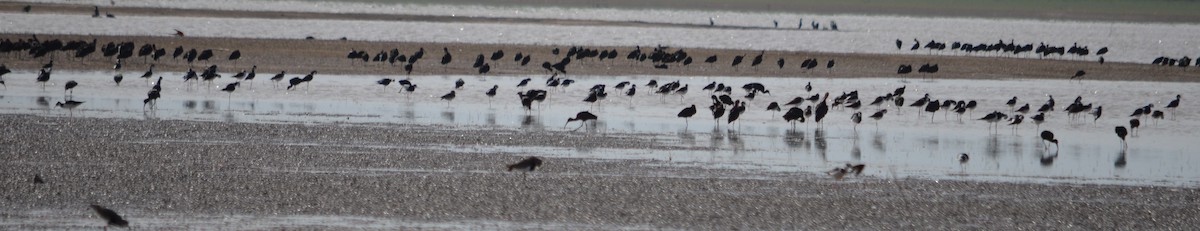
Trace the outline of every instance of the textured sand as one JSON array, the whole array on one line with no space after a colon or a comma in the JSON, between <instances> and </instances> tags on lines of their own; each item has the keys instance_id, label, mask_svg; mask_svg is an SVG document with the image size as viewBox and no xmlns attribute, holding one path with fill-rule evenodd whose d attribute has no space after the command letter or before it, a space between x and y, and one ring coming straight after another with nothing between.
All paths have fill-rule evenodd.
<instances>
[{"instance_id":1,"label":"textured sand","mask_svg":"<svg viewBox=\"0 0 1200 231\"><path fill-rule=\"evenodd\" d=\"M1113 63L1100 64L1096 62L1041 59L952 56L857 54L765 51L763 63L756 67L749 66L753 57L762 51L684 48L696 60L690 66L673 65L668 69L656 69L651 62L634 62L624 58L634 47L592 47L605 50L618 49L619 59L599 61L593 58L573 61L566 69L570 75L623 75L736 76L846 77L888 77L998 79L1026 78L1069 79L1078 69L1087 71L1086 80L1200 81L1200 73L1191 68L1165 67L1145 64ZM372 55L382 50L398 49L404 54L410 55L424 47L426 54L414 67L413 75L464 74L479 74L472 66L477 55L482 54L489 58L496 50L505 50L505 59L491 62L491 75L549 74L540 64L544 62L558 62L562 56L551 55L551 50L557 47L565 54L567 46L498 45L490 44L372 42L368 41L253 39L55 35L38 35L38 39L95 40L101 45L111 41L133 41L139 48L142 44L151 43L169 50L165 60L154 62L135 56L126 61L125 71L142 72L153 62L159 71L187 71L189 64L181 59L175 60L170 57L173 49L178 46L196 50L212 49L215 55L210 61L198 61L189 66L198 70L213 64L220 66L221 72L232 73L257 65L259 75L286 71L293 74L307 73L312 70L332 74L405 74L401 64L393 65L383 62L365 63L344 58L350 50L366 50ZM55 69L78 70L109 70L115 62L115 57L104 57L97 53L84 59L60 58L55 63ZM31 58L26 55L9 54L3 61L9 68L34 71L46 62L47 58ZM918 66L925 63L940 64L939 73L896 75L898 64L914 64ZM532 55L531 62L525 67L511 60L517 52ZM818 67L810 70L800 68L799 64L810 57L819 61ZM440 64L443 47L449 48L454 59L447 65ZM729 63L735 55L745 55L745 61L735 69ZM0 39L29 39L30 35L0 34ZM233 50L240 50L243 56L235 62L226 59ZM717 55L720 60L712 64L701 62L710 55ZM774 62L783 57L788 63L781 70ZM830 59L837 61L833 69L824 68ZM55 55L69 57L74 54L60 52Z\"/></svg>"},{"instance_id":2,"label":"textured sand","mask_svg":"<svg viewBox=\"0 0 1200 231\"><path fill-rule=\"evenodd\" d=\"M390 125L313 125L235 124L211 122L65 118L2 115L4 135L0 142L6 160L0 163L1 204L0 224L16 230L41 227L82 228L103 225L85 206L92 203L108 205L127 216L135 228L185 228L184 223L206 228L239 228L263 226L253 221L230 221L230 216L277 217L300 216L364 217L372 219L404 221L389 228L412 227L419 223L470 221L507 221L500 228L561 229L666 228L724 230L733 229L1162 229L1200 229L1200 207L1197 189L1090 185L1058 185L890 179L879 176L866 176L837 181L809 173L821 170L799 169L791 173L696 168L685 162L548 158L543 169L524 178L520 173L504 171L504 165L524 158L524 153L483 153L445 149L474 145L532 147L546 146L668 149L676 147L647 135L541 131L529 132L499 128ZM337 224L286 223L266 226L330 228ZM46 184L32 184L33 175L41 175Z\"/></svg>"}]
</instances>

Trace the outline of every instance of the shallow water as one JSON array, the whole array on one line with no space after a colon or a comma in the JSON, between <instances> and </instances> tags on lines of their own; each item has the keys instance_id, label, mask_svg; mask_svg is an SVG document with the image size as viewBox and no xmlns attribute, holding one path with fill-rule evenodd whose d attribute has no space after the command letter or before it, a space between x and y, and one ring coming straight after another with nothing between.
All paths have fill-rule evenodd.
<instances>
[{"instance_id":1,"label":"shallow water","mask_svg":"<svg viewBox=\"0 0 1200 231\"><path fill-rule=\"evenodd\" d=\"M1191 39L1200 32L1200 24L1131 23L961 18L934 18L891 16L829 15L673 10L646 10L577 8L407 4L390 4L231 0L213 4L209 1L136 1L121 1L124 6L242 10L400 14L547 19L576 19L609 21L666 23L684 25L707 25L710 17L718 25L749 29L691 27L573 26L564 25L397 21L214 18L198 17L120 16L114 19L94 19L87 15L67 15L10 13L0 14L0 33L136 35L170 36L175 28L186 31L189 36L244 38L284 38L297 39L309 36L325 39L345 37L356 40L424 42L502 43L568 45L643 46L663 45L681 47L728 48L733 49L836 52L841 53L880 53L966 55L960 52L909 51L914 38L925 44L931 39L943 42L994 43L999 41L1037 44L1042 42L1056 46L1088 46L1094 54L1101 46L1112 50L1105 57L1107 61L1147 63L1157 57L1200 56L1200 45ZM840 31L812 30L809 24L813 19L827 26L832 20L838 23ZM1053 59L1097 60L1094 55L1084 57L1051 55ZM806 30L792 30L801 19ZM897 49L894 42L899 39L904 42L904 49ZM778 20L783 29L774 29L772 22ZM1030 53L1015 57L1038 58ZM108 1L96 1L103 6Z\"/></svg>"},{"instance_id":2,"label":"shallow water","mask_svg":"<svg viewBox=\"0 0 1200 231\"><path fill-rule=\"evenodd\" d=\"M381 78L406 78L402 76L317 75L311 86L302 85L290 92L266 79L246 82L231 95L217 89L235 80L226 77L211 83L182 81L180 73L165 73L163 96L155 109L144 109L140 103L151 84L137 78L128 78L120 87L111 83L111 72L79 72L57 71L44 91L33 79L36 73L18 72L5 76L8 84L0 99L0 113L58 116L269 123L354 124L413 124L450 125L467 131L477 126L533 130L572 130L580 126L579 122L564 126L567 118L584 109L599 115L600 120L575 132L600 135L649 134L659 141L682 147L678 150L530 147L475 145L430 148L469 152L504 152L556 157L669 160L669 164L778 171L820 172L847 163L866 163L868 175L883 177L1148 185L1196 185L1200 172L1188 170L1198 159L1190 149L1195 147L1191 132L1199 126L1195 120L1200 111L1187 97L1200 94L1200 84L1117 81L1005 80L935 80L880 78L838 79L642 76L570 76L578 82L566 88L550 88L550 99L528 112L520 107L515 91L544 87L546 76L411 76L418 89L413 94L401 93L395 85L385 88L374 82ZM913 107L886 107L890 112L877 124L867 117L856 129L849 118L854 109L833 108L822 125L807 123L793 126L782 121L782 113L763 110L770 101L785 102L794 97L812 95L802 89L810 81L815 91L836 94L857 89L865 102L906 84L908 103L928 92L934 99L978 100L980 107L960 120L955 115L920 113ZM765 83L773 92L748 101L748 111L735 124L715 123L707 110L710 94L699 89L713 80L737 86L750 82ZM1046 146L1037 135L1040 131L1028 120L1014 130L1005 124L992 131L986 122L974 120L993 110L1009 111L1004 102L1014 96L1036 108L1046 100L1045 92L1057 96L1058 110L1050 113L1040 129L1053 131L1061 141L1061 147ZM1134 108L1150 103L1163 107L1177 94L1185 95L1178 111L1165 110L1168 119L1159 121L1143 118L1143 127L1124 150L1112 127L1126 124ZM1071 121L1062 109L1076 96L1083 96L1083 102L1103 106L1106 114L1093 124L1089 114ZM652 78L664 83L677 80L691 88L687 95L654 95L644 84ZM51 107L65 97L61 87L68 79L80 82L73 99L86 102L74 110ZM609 97L593 106L582 102L588 88L596 84L608 84ZM451 103L439 99L460 78L468 82ZM622 80L638 84L638 94L631 98L612 87ZM695 103L700 113L686 121L675 116L680 109ZM482 94L494 84L500 87L494 100ZM515 89L516 82L527 77L534 79L527 88ZM972 160L962 165L956 160L960 153L968 153ZM860 110L868 116L881 107L865 106ZM733 98L744 100L745 91L736 89Z\"/></svg>"}]
</instances>

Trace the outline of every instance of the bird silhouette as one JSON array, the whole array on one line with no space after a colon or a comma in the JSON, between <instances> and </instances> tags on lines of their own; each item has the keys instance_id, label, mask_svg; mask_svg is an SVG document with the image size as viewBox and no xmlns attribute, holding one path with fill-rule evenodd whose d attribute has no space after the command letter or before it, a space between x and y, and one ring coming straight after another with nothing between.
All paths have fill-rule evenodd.
<instances>
[{"instance_id":1,"label":"bird silhouette","mask_svg":"<svg viewBox=\"0 0 1200 231\"><path fill-rule=\"evenodd\" d=\"M828 107L827 100L829 96L829 92L826 92L822 100L817 106L815 110L815 114L814 121L818 123L820 123L823 118L825 117L828 112L829 108Z\"/></svg>"},{"instance_id":2,"label":"bird silhouette","mask_svg":"<svg viewBox=\"0 0 1200 231\"><path fill-rule=\"evenodd\" d=\"M1117 126L1116 125L1115 130L1116 135L1120 138L1123 145L1123 147L1127 147L1126 138L1128 134L1128 130L1123 126Z\"/></svg>"},{"instance_id":3,"label":"bird silhouette","mask_svg":"<svg viewBox=\"0 0 1200 231\"><path fill-rule=\"evenodd\" d=\"M1079 70L1071 77L1069 78L1072 80L1078 79L1081 81L1082 81L1082 77L1087 73L1083 70Z\"/></svg>"},{"instance_id":4,"label":"bird silhouette","mask_svg":"<svg viewBox=\"0 0 1200 231\"><path fill-rule=\"evenodd\" d=\"M449 105L449 102L453 100L456 96L456 92L453 90L448 93L440 97L441 100L446 100L448 105Z\"/></svg>"},{"instance_id":5,"label":"bird silhouette","mask_svg":"<svg viewBox=\"0 0 1200 231\"><path fill-rule=\"evenodd\" d=\"M449 64L452 60L452 56L450 52L449 53L448 48L444 47L443 49L444 53L445 54L442 56L440 64L445 65Z\"/></svg>"},{"instance_id":6,"label":"bird silhouette","mask_svg":"<svg viewBox=\"0 0 1200 231\"><path fill-rule=\"evenodd\" d=\"M149 104L150 108L155 108L156 104L156 100L161 97L161 94L159 90L152 90L147 93L147 98L143 100L143 109L145 109Z\"/></svg>"},{"instance_id":7,"label":"bird silhouette","mask_svg":"<svg viewBox=\"0 0 1200 231\"><path fill-rule=\"evenodd\" d=\"M596 115L591 113L587 111L583 111L578 113L577 113L575 117L572 118L568 118L567 122L564 125L564 127L571 122L576 121L581 121L581 123L580 127L575 129L583 128L582 127L586 126L588 121L593 121L599 119Z\"/></svg>"},{"instance_id":8,"label":"bird silhouette","mask_svg":"<svg viewBox=\"0 0 1200 231\"><path fill-rule=\"evenodd\" d=\"M42 69L41 69L37 78L36 77L36 81L42 84L43 91L45 88L46 82L48 82L50 78L51 74L50 75L51 72L44 68Z\"/></svg>"},{"instance_id":9,"label":"bird silhouette","mask_svg":"<svg viewBox=\"0 0 1200 231\"><path fill-rule=\"evenodd\" d=\"M751 67L756 66L762 63L763 59L763 54L764 56L765 51L761 51L759 52L761 53L754 57L751 63Z\"/></svg>"},{"instance_id":10,"label":"bird silhouette","mask_svg":"<svg viewBox=\"0 0 1200 231\"><path fill-rule=\"evenodd\" d=\"M224 91L228 93L227 99L228 101L230 97L231 99L231 94L235 91L238 86L239 86L240 82L235 82L228 84L223 88L219 90Z\"/></svg>"},{"instance_id":11,"label":"bird silhouette","mask_svg":"<svg viewBox=\"0 0 1200 231\"><path fill-rule=\"evenodd\" d=\"M120 227L128 227L128 222L113 210L97 205L89 205L100 217L106 221L106 226L104 226L105 231L109 226Z\"/></svg>"},{"instance_id":12,"label":"bird silhouette","mask_svg":"<svg viewBox=\"0 0 1200 231\"><path fill-rule=\"evenodd\" d=\"M69 90L72 96L73 94L73 89L78 86L78 83L76 81L72 80L70 81L68 81L64 86L64 94L68 94L67 93Z\"/></svg>"},{"instance_id":13,"label":"bird silhouette","mask_svg":"<svg viewBox=\"0 0 1200 231\"><path fill-rule=\"evenodd\" d=\"M861 122L862 118L862 113L860 112L856 112L851 115L851 121L854 123L853 130L856 130L857 125Z\"/></svg>"},{"instance_id":14,"label":"bird silhouette","mask_svg":"<svg viewBox=\"0 0 1200 231\"><path fill-rule=\"evenodd\" d=\"M1181 98L1181 95L1177 94L1175 98L1164 107L1172 111L1172 117L1173 119L1175 115L1174 110L1179 106ZM2 84L2 80L0 80L0 84Z\"/></svg>"},{"instance_id":15,"label":"bird silhouette","mask_svg":"<svg viewBox=\"0 0 1200 231\"><path fill-rule=\"evenodd\" d=\"M746 109L745 104L745 102L743 102L739 100L740 101L735 101L734 105L732 107L729 111L729 115L727 117L727 123L732 123L736 121Z\"/></svg>"},{"instance_id":16,"label":"bird silhouette","mask_svg":"<svg viewBox=\"0 0 1200 231\"><path fill-rule=\"evenodd\" d=\"M236 61L235 62L240 59L242 54L241 54L240 50L235 50L228 56L228 60L232 61Z\"/></svg>"},{"instance_id":17,"label":"bird silhouette","mask_svg":"<svg viewBox=\"0 0 1200 231\"><path fill-rule=\"evenodd\" d=\"M1136 118L1132 119L1130 119L1129 124L1130 124L1130 128L1129 129L1132 135L1136 136L1138 129L1140 126L1140 120Z\"/></svg>"},{"instance_id":18,"label":"bird silhouette","mask_svg":"<svg viewBox=\"0 0 1200 231\"><path fill-rule=\"evenodd\" d=\"M531 172L537 170L535 169L540 168L544 161L537 157L529 157L516 163L508 165L507 166L508 171L519 170L527 172Z\"/></svg>"},{"instance_id":19,"label":"bird silhouette","mask_svg":"<svg viewBox=\"0 0 1200 231\"><path fill-rule=\"evenodd\" d=\"M531 80L531 78L525 78L520 81L516 87L520 88L521 87L525 87Z\"/></svg>"},{"instance_id":20,"label":"bird silhouette","mask_svg":"<svg viewBox=\"0 0 1200 231\"><path fill-rule=\"evenodd\" d=\"M394 82L394 80L390 78L382 78L384 79L377 80L376 83L381 85L385 88L393 82Z\"/></svg>"},{"instance_id":21,"label":"bird silhouette","mask_svg":"<svg viewBox=\"0 0 1200 231\"><path fill-rule=\"evenodd\" d=\"M696 114L697 110L695 105L694 104L689 107L682 109L677 115L677 117L685 118L685 127L689 118Z\"/></svg>"},{"instance_id":22,"label":"bird silhouette","mask_svg":"<svg viewBox=\"0 0 1200 231\"><path fill-rule=\"evenodd\" d=\"M1056 146L1056 150L1058 149L1059 141L1058 139L1055 139L1055 135L1051 132L1047 130L1041 132L1040 136L1043 140L1043 142L1048 141L1055 144Z\"/></svg>"},{"instance_id":23,"label":"bird silhouette","mask_svg":"<svg viewBox=\"0 0 1200 231\"><path fill-rule=\"evenodd\" d=\"M885 115L887 113L887 109L882 109L878 111L869 116L871 118L875 120L876 122L876 126L878 126L878 121L882 119Z\"/></svg>"},{"instance_id":24,"label":"bird silhouette","mask_svg":"<svg viewBox=\"0 0 1200 231\"><path fill-rule=\"evenodd\" d=\"M490 99L490 97L494 97L496 94L498 89L498 85L493 85L493 87L489 89L489 90L485 92L485 96L486 94Z\"/></svg>"}]
</instances>

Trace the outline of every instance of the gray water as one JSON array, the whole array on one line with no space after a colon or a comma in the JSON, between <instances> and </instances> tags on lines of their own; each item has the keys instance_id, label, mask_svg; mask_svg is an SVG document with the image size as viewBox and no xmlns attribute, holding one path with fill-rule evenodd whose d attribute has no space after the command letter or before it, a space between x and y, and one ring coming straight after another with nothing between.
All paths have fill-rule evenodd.
<instances>
[{"instance_id":1,"label":"gray water","mask_svg":"<svg viewBox=\"0 0 1200 231\"><path fill-rule=\"evenodd\" d=\"M907 177L1001 181L1195 186L1200 173L1189 169L1197 160L1192 132L1200 126L1195 120L1200 111L1185 96L1200 94L1200 84L1122 81L1002 80L930 80L883 78L831 79L646 76L575 76L576 84L565 88L544 88L545 76L414 76L411 80L419 86L414 94L402 93L394 85L386 88L374 82L381 78L406 78L402 76L348 75L320 75L310 84L289 92L267 80L246 81L232 95L216 90L234 79L217 79L211 86L202 82L183 83L180 73L165 73L163 96L156 109L144 109L141 102L150 84L133 77L119 87L112 83L108 72L76 72L58 71L45 91L32 79L35 73L17 72L5 77L9 84L0 101L0 113L155 120L190 120L258 123L361 124L416 124L449 125L467 130L477 126L534 130L562 130L609 135L628 133L648 134L665 143L696 150L583 149L544 147L476 146L432 147L473 152L518 152L555 157L668 160L677 164L729 168L818 173L846 163L864 163L871 167L866 174L884 177ZM766 104L821 92L841 93L857 89L865 102L905 85L909 103L927 92L935 99L978 100L979 108L959 118L955 113L918 114L916 108L865 106L860 111L867 115L884 108L890 112L877 124L868 118L855 127L849 118L854 109L834 108L821 125L810 123L791 125L781 119L782 112L765 111ZM771 86L772 93L748 101L748 111L735 124L714 121L707 110L710 94L699 89L713 81L739 86L753 81ZM1021 104L1041 105L1047 99L1046 92L1057 96L1058 110L1047 114L1047 122L1036 127L1028 120L1015 128L1004 124L995 129L976 119L993 110L1010 111L1004 102L1017 95ZM1185 95L1182 106L1162 120L1145 119L1139 135L1129 139L1129 148L1125 150L1112 130L1115 125L1127 125L1127 114L1148 102L1162 107L1177 94ZM1082 96L1084 102L1104 106L1105 115L1093 123L1089 114L1072 121L1062 109L1076 96ZM550 90L550 99L527 112L520 106L515 92L534 88ZM654 95L643 85L651 79L664 83L677 80L691 89L686 95ZM69 80L79 81L73 100L86 102L72 111L51 106L65 98L61 84ZM607 84L611 96L594 105L583 103L587 89L596 84ZM600 121L577 130L579 123L565 125L566 119L585 109L600 116ZM1053 130L1061 141L1061 147L1045 146L1037 134L1042 130ZM638 94L630 98L612 87L622 80L639 85ZM452 102L440 100L460 77L468 82ZM679 110L695 103L701 112L689 120L675 117ZM516 82L526 77L533 79L529 87L516 89ZM494 99L482 94L496 84L500 90ZM961 152L971 156L971 161L961 165L956 159ZM803 92L803 85L811 82L815 93ZM732 95L741 100L744 92L739 89Z\"/></svg>"}]
</instances>

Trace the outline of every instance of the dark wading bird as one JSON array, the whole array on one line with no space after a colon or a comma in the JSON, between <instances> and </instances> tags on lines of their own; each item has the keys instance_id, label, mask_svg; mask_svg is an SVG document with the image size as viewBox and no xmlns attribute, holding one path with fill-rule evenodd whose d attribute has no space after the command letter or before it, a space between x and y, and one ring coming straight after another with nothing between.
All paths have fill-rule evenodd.
<instances>
[{"instance_id":1,"label":"dark wading bird","mask_svg":"<svg viewBox=\"0 0 1200 231\"><path fill-rule=\"evenodd\" d=\"M1128 134L1128 130L1123 126L1117 126L1116 128L1115 126L1115 131L1116 135L1120 138L1124 148L1127 148L1126 137Z\"/></svg>"},{"instance_id":2,"label":"dark wading bird","mask_svg":"<svg viewBox=\"0 0 1200 231\"><path fill-rule=\"evenodd\" d=\"M1173 119L1175 114L1174 112L1175 108L1179 106L1181 98L1181 95L1177 94L1174 100L1170 101L1165 108L1168 108L1172 113L1172 117ZM0 84L2 84L2 81L0 81Z\"/></svg>"},{"instance_id":3,"label":"dark wading bird","mask_svg":"<svg viewBox=\"0 0 1200 231\"><path fill-rule=\"evenodd\" d=\"M677 115L678 117L685 118L685 126L686 126L688 122L688 118L689 118L696 114L697 110L695 105L694 104L690 106L690 107L682 109Z\"/></svg>"},{"instance_id":4,"label":"dark wading bird","mask_svg":"<svg viewBox=\"0 0 1200 231\"><path fill-rule=\"evenodd\" d=\"M440 97L441 100L445 100L447 101L447 105L448 107L450 103L456 96L456 92L453 90L448 93Z\"/></svg>"},{"instance_id":5,"label":"dark wading bird","mask_svg":"<svg viewBox=\"0 0 1200 231\"><path fill-rule=\"evenodd\" d=\"M1078 80L1082 81L1083 77L1086 73L1084 70L1078 70L1071 78L1070 76L1070 80L1074 80L1078 79Z\"/></svg>"},{"instance_id":6,"label":"dark wading bird","mask_svg":"<svg viewBox=\"0 0 1200 231\"><path fill-rule=\"evenodd\" d=\"M236 89L239 86L240 82L235 82L227 85L223 88L219 90L224 91L228 93L227 100L227 101L231 99L231 96L232 94Z\"/></svg>"},{"instance_id":7,"label":"dark wading bird","mask_svg":"<svg viewBox=\"0 0 1200 231\"><path fill-rule=\"evenodd\" d=\"M587 111L583 111L578 113L577 114L574 118L568 118L568 119L565 125L564 123L564 129L568 123L575 121L581 121L581 124L579 128L575 128L577 129L581 128L587 125L588 121L594 121L599 118L595 115Z\"/></svg>"},{"instance_id":8,"label":"dark wading bird","mask_svg":"<svg viewBox=\"0 0 1200 231\"><path fill-rule=\"evenodd\" d=\"M507 166L508 171L519 170L525 172L530 172L534 171L538 168L543 164L543 160L537 157L529 157L516 163L508 165Z\"/></svg>"},{"instance_id":9,"label":"dark wading bird","mask_svg":"<svg viewBox=\"0 0 1200 231\"><path fill-rule=\"evenodd\" d=\"M1130 126L1130 128L1129 129L1132 135L1136 136L1138 129L1140 126L1140 120L1136 118L1129 120Z\"/></svg>"},{"instance_id":10,"label":"dark wading bird","mask_svg":"<svg viewBox=\"0 0 1200 231\"><path fill-rule=\"evenodd\" d=\"M64 94L68 94L67 93L69 90L70 92L73 97L73 89L78 86L78 83L76 81L72 80L70 81L68 81L64 86Z\"/></svg>"},{"instance_id":11,"label":"dark wading bird","mask_svg":"<svg viewBox=\"0 0 1200 231\"><path fill-rule=\"evenodd\" d=\"M1055 144L1056 146L1056 150L1057 152L1059 143L1057 139L1056 140L1053 133L1047 130L1042 132L1041 133L1040 135L1043 140L1043 145L1045 141L1048 141ZM1049 147L1046 145L1044 145L1044 148Z\"/></svg>"},{"instance_id":12,"label":"dark wading bird","mask_svg":"<svg viewBox=\"0 0 1200 231\"><path fill-rule=\"evenodd\" d=\"M106 231L109 226L120 227L128 227L128 222L113 210L97 205L89 205L100 217L106 221L106 225L103 227Z\"/></svg>"}]
</instances>

